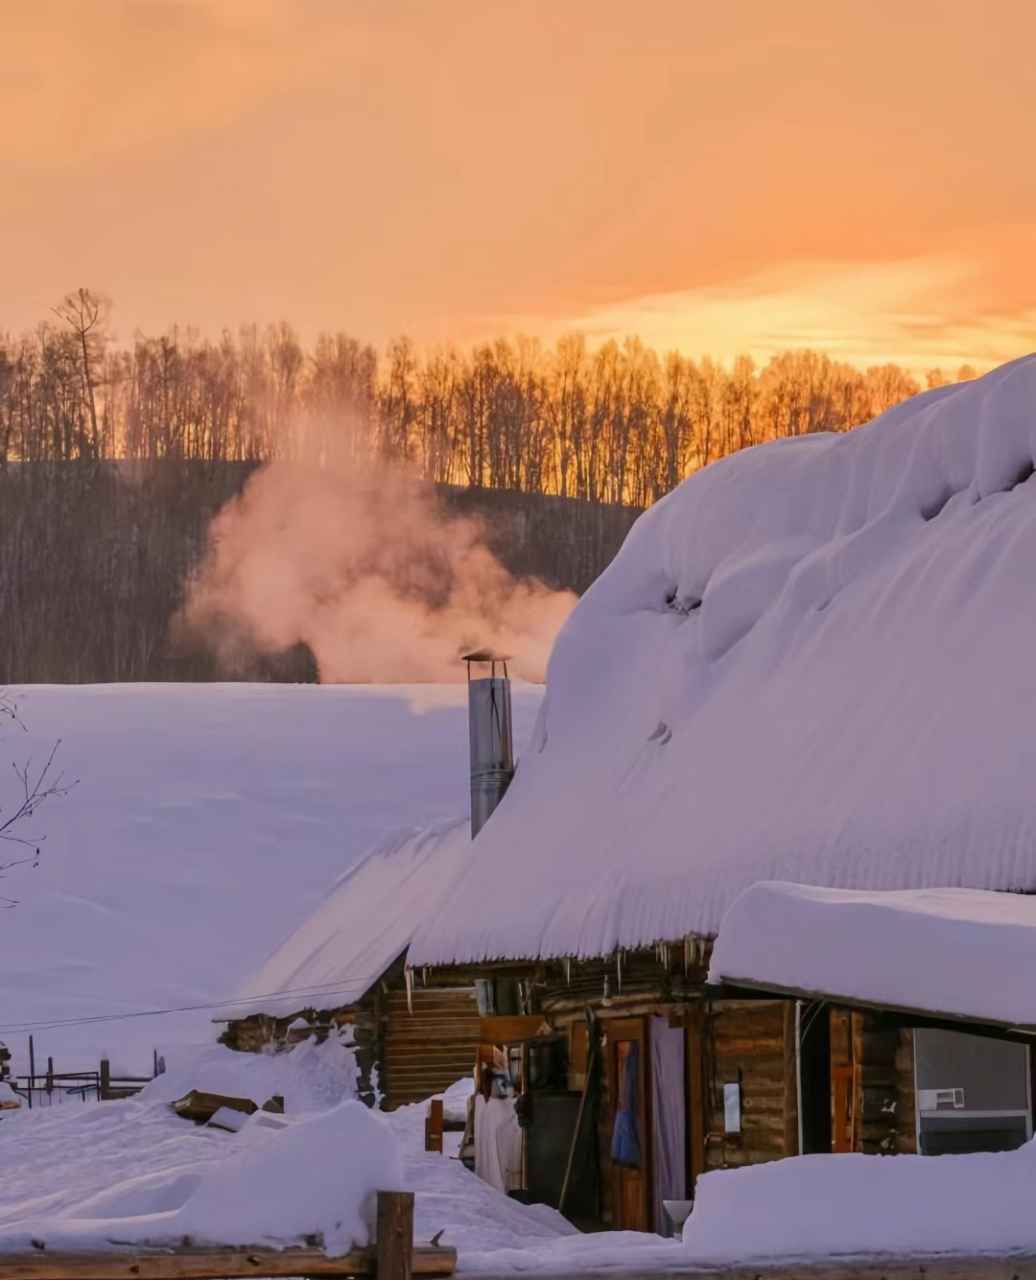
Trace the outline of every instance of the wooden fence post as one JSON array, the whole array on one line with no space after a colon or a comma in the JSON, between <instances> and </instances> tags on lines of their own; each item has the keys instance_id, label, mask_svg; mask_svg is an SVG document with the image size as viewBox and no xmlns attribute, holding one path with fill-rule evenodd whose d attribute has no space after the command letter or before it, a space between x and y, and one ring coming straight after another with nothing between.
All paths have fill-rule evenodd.
<instances>
[{"instance_id":1,"label":"wooden fence post","mask_svg":"<svg viewBox=\"0 0 1036 1280\"><path fill-rule=\"evenodd\" d=\"M433 1098L430 1102L425 1124L425 1151L443 1153L444 1107L442 1098Z\"/></svg>"},{"instance_id":2,"label":"wooden fence post","mask_svg":"<svg viewBox=\"0 0 1036 1280\"><path fill-rule=\"evenodd\" d=\"M111 1081L110 1064L109 1059L105 1058L100 1061L99 1084L99 1096L100 1100L105 1100L109 1097Z\"/></svg>"},{"instance_id":3,"label":"wooden fence post","mask_svg":"<svg viewBox=\"0 0 1036 1280\"><path fill-rule=\"evenodd\" d=\"M378 1191L377 1197L375 1256L375 1280L411 1280L413 1265L413 1232L414 1194L410 1192L392 1192Z\"/></svg>"}]
</instances>

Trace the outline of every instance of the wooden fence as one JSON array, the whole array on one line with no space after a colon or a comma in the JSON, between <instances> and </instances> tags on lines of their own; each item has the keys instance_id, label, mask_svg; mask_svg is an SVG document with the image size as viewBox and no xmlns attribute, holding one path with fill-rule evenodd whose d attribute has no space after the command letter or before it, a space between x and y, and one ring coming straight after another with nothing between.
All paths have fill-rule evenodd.
<instances>
[{"instance_id":1,"label":"wooden fence","mask_svg":"<svg viewBox=\"0 0 1036 1280\"><path fill-rule=\"evenodd\" d=\"M117 1253L68 1254L41 1248L30 1254L0 1254L0 1280L238 1280L243 1277L285 1278L290 1277L373 1277L377 1280L409 1280L413 1277L452 1277L456 1266L456 1250L435 1244L415 1247L413 1240L413 1193L378 1192L375 1244L365 1249L355 1249L340 1257L330 1257L321 1248L196 1248L122 1250Z\"/></svg>"},{"instance_id":2,"label":"wooden fence","mask_svg":"<svg viewBox=\"0 0 1036 1280\"><path fill-rule=\"evenodd\" d=\"M54 1059L48 1056L45 1072L37 1071L34 1041L29 1037L29 1073L24 1075L8 1075L6 1081L31 1109L50 1106L70 1101L98 1101L129 1097L139 1092L143 1087L164 1070L164 1063L155 1051L153 1073L149 1076L121 1076L112 1074L110 1062L104 1058L96 1071L60 1072L55 1070Z\"/></svg>"}]
</instances>

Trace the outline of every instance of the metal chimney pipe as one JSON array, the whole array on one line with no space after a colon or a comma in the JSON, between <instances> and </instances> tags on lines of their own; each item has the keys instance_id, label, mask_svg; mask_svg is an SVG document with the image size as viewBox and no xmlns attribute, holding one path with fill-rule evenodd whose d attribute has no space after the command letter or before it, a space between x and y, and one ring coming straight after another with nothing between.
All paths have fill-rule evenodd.
<instances>
[{"instance_id":1,"label":"metal chimney pipe","mask_svg":"<svg viewBox=\"0 0 1036 1280\"><path fill-rule=\"evenodd\" d=\"M464 656L468 673L471 809L471 830L473 839L485 824L503 797L513 777L514 769L510 683L507 673L506 659L494 656L485 650ZM471 668L475 666L489 666L489 676L473 677ZM498 665L503 675L497 674Z\"/></svg>"}]
</instances>

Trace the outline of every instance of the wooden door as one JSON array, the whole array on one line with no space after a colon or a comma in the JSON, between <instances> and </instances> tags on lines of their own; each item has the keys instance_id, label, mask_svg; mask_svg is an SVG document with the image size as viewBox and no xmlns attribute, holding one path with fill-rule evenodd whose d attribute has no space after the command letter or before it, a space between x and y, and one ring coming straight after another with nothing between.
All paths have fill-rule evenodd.
<instances>
[{"instance_id":1,"label":"wooden door","mask_svg":"<svg viewBox=\"0 0 1036 1280\"><path fill-rule=\"evenodd\" d=\"M609 1131L613 1139L609 1150L611 1174L614 1227L625 1230L650 1231L652 1221L650 1116L647 1024L644 1018L613 1019L607 1023L609 1071ZM616 1159L615 1132L620 1112L624 1112L621 1159ZM636 1098L631 1108L630 1087L635 1088Z\"/></svg>"}]
</instances>

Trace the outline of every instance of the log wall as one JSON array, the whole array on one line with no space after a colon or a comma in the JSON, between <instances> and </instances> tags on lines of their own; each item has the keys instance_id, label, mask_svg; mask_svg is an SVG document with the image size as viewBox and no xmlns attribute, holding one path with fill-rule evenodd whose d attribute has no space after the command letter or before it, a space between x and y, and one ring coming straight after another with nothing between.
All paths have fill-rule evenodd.
<instances>
[{"instance_id":1,"label":"log wall","mask_svg":"<svg viewBox=\"0 0 1036 1280\"><path fill-rule=\"evenodd\" d=\"M279 1019L260 1014L229 1022L219 1041L236 1051L261 1052L272 1046L287 1049L314 1034L321 1040L334 1029L351 1024L357 1048L360 1097L373 1106L380 1092L384 1110L433 1097L473 1071L479 1040L479 1023L474 987L414 987L411 1013L400 967L399 976L377 985L360 1003L328 1011L303 1010ZM287 1028L301 1016L308 1026L292 1032Z\"/></svg>"},{"instance_id":2,"label":"log wall","mask_svg":"<svg viewBox=\"0 0 1036 1280\"><path fill-rule=\"evenodd\" d=\"M708 1012L703 1035L706 1116L705 1163L707 1169L727 1168L760 1163L797 1153L798 1145L794 1003L789 1001L717 1003ZM724 1119L724 1084L739 1083L741 1091L741 1133L727 1134Z\"/></svg>"},{"instance_id":3,"label":"log wall","mask_svg":"<svg viewBox=\"0 0 1036 1280\"><path fill-rule=\"evenodd\" d=\"M896 1129L897 1133L896 1152L904 1154L916 1154L917 1150L914 1046L913 1029L901 1028L898 1033L898 1041L894 1059L896 1083Z\"/></svg>"},{"instance_id":4,"label":"log wall","mask_svg":"<svg viewBox=\"0 0 1036 1280\"><path fill-rule=\"evenodd\" d=\"M382 998L381 1023L380 1087L385 1097L384 1107L389 1110L442 1093L459 1079L472 1074L478 1050L480 1025L474 986L456 988L418 987L412 993L412 1013L408 1007L406 991L394 987Z\"/></svg>"},{"instance_id":5,"label":"log wall","mask_svg":"<svg viewBox=\"0 0 1036 1280\"><path fill-rule=\"evenodd\" d=\"M897 1076L896 1054L900 1044L900 1032L878 1013L854 1012L852 1016L853 1055L856 1066L854 1099L855 1135L854 1149L865 1154L895 1154L898 1149L898 1124L899 1080Z\"/></svg>"}]
</instances>

